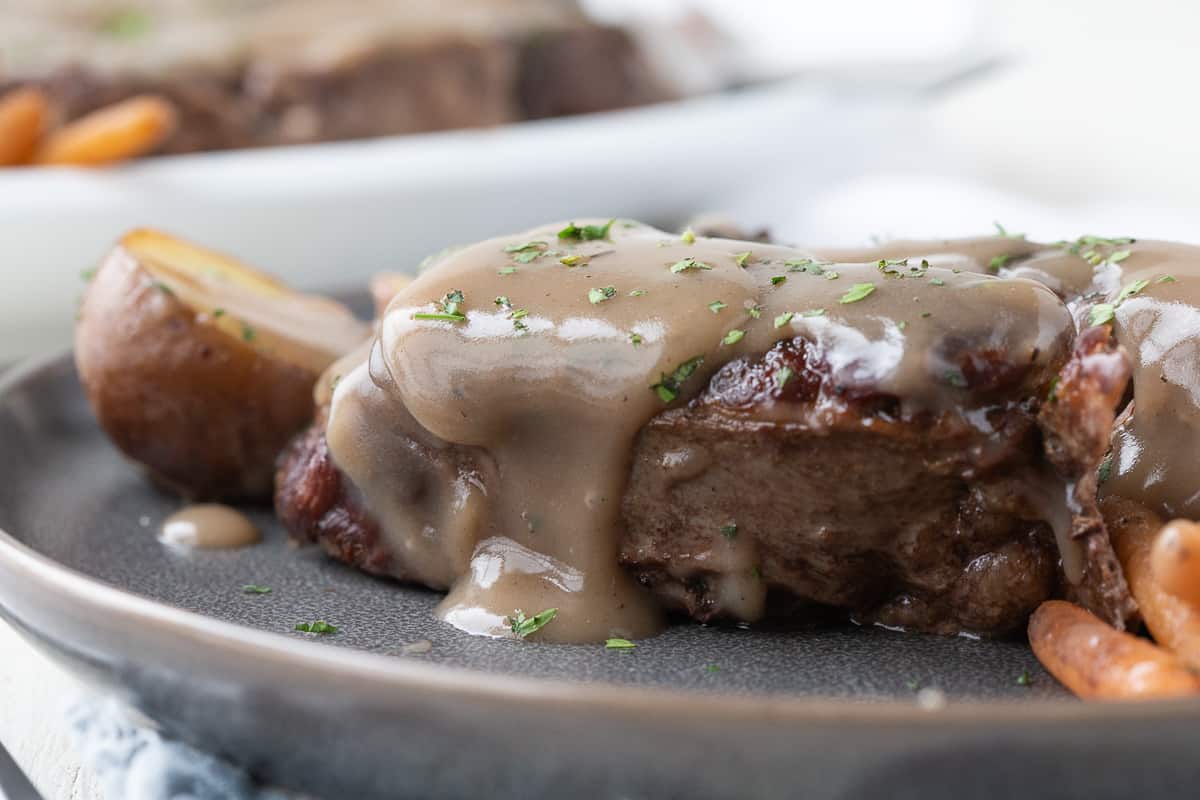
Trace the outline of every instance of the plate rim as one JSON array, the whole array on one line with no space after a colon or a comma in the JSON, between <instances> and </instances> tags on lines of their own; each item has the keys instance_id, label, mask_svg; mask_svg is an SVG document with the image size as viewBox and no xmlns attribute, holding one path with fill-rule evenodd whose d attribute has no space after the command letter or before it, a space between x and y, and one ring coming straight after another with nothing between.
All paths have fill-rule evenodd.
<instances>
[{"instance_id":1,"label":"plate rim","mask_svg":"<svg viewBox=\"0 0 1200 800\"><path fill-rule=\"evenodd\" d=\"M203 646L210 662L267 655L287 662L290 667L311 675L327 674L373 692L436 692L463 701L519 702L530 711L603 713L636 720L649 715L684 715L694 721L715 724L755 720L779 724L837 724L849 727L894 725L932 727L998 725L1012 726L1187 719L1200 720L1200 698L1121 702L974 700L953 701L933 712L914 703L891 699L868 703L774 693L747 695L518 676L426 662L414 658L378 654L342 646L299 640L162 603L92 577L41 554L0 527L0 572L11 580L0 580L0 606L19 623L13 627L28 638L31 633L59 648L53 637L25 620L21 605L37 607L43 593L117 629L153 631L155 640L175 650ZM70 347L23 361L0 374L0 409L15 391L45 373L58 370L75 371Z\"/></svg>"}]
</instances>

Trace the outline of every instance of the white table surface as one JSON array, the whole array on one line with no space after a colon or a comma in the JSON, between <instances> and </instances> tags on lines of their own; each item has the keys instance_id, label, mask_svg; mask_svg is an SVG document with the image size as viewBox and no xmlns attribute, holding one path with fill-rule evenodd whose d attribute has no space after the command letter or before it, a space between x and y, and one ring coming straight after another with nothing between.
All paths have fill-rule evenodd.
<instances>
[{"instance_id":1,"label":"white table surface","mask_svg":"<svg viewBox=\"0 0 1200 800\"><path fill-rule=\"evenodd\" d=\"M74 698L82 694L83 686L60 667L32 648L5 623L0 622L0 739L47 800L104 800L96 782L73 749L63 708Z\"/></svg>"}]
</instances>

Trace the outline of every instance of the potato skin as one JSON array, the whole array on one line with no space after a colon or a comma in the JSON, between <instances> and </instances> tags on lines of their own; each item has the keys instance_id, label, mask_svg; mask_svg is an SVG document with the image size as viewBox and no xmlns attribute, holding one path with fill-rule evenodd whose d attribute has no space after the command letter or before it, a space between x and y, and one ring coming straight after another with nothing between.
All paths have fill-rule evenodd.
<instances>
[{"instance_id":1,"label":"potato skin","mask_svg":"<svg viewBox=\"0 0 1200 800\"><path fill-rule=\"evenodd\" d=\"M259 352L254 346L220 331L204 313L191 309L160 284L129 252L118 246L98 269L85 294L75 332L75 362L88 398L101 427L128 457L145 466L153 478L191 499L259 499L271 496L275 460L290 438L311 420L313 412L312 390L317 374Z\"/></svg>"}]
</instances>

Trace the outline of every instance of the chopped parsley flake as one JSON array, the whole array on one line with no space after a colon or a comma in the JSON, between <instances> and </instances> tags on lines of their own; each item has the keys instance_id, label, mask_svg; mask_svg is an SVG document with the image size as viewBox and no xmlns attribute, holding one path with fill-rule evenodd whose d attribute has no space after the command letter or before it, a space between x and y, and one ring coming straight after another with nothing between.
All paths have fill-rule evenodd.
<instances>
[{"instance_id":1,"label":"chopped parsley flake","mask_svg":"<svg viewBox=\"0 0 1200 800\"><path fill-rule=\"evenodd\" d=\"M718 664L706 664L704 668L707 673L711 674L719 672L721 668Z\"/></svg>"},{"instance_id":2,"label":"chopped parsley flake","mask_svg":"<svg viewBox=\"0 0 1200 800\"><path fill-rule=\"evenodd\" d=\"M784 264L790 272L804 272L815 275L829 275L824 268L832 262L818 262L811 258L805 258L785 260Z\"/></svg>"},{"instance_id":3,"label":"chopped parsley flake","mask_svg":"<svg viewBox=\"0 0 1200 800\"><path fill-rule=\"evenodd\" d=\"M1115 303L1118 305L1127 299L1139 293L1149 285L1149 281L1144 279L1140 279L1132 282L1124 287L1119 294Z\"/></svg>"},{"instance_id":4,"label":"chopped parsley flake","mask_svg":"<svg viewBox=\"0 0 1200 800\"><path fill-rule=\"evenodd\" d=\"M558 238L564 240L574 240L587 241L604 239L608 238L610 229L615 220L610 219L604 226L591 225L577 226L573 221L557 233Z\"/></svg>"},{"instance_id":5,"label":"chopped parsley flake","mask_svg":"<svg viewBox=\"0 0 1200 800\"><path fill-rule=\"evenodd\" d=\"M788 324L794 316L794 312L784 312L776 317L774 320L774 328L780 328Z\"/></svg>"},{"instance_id":6,"label":"chopped parsley flake","mask_svg":"<svg viewBox=\"0 0 1200 800\"><path fill-rule=\"evenodd\" d=\"M681 236L681 239L685 244L690 245L694 244L696 240L695 234L691 228L687 228Z\"/></svg>"},{"instance_id":7,"label":"chopped parsley flake","mask_svg":"<svg viewBox=\"0 0 1200 800\"><path fill-rule=\"evenodd\" d=\"M505 252L512 253L544 250L549 245L544 241L531 241L520 244L516 244L505 247Z\"/></svg>"},{"instance_id":8,"label":"chopped parsley flake","mask_svg":"<svg viewBox=\"0 0 1200 800\"><path fill-rule=\"evenodd\" d=\"M530 263L540 257L547 254L545 251L530 250L515 254L513 259L516 263L525 264Z\"/></svg>"},{"instance_id":9,"label":"chopped parsley flake","mask_svg":"<svg viewBox=\"0 0 1200 800\"><path fill-rule=\"evenodd\" d=\"M1110 452L1105 458L1098 467L1097 474L1099 484L1103 484L1110 478L1113 464L1113 457Z\"/></svg>"},{"instance_id":10,"label":"chopped parsley flake","mask_svg":"<svg viewBox=\"0 0 1200 800\"><path fill-rule=\"evenodd\" d=\"M663 403L668 404L674 401L678 396L681 385L704 363L704 357L700 354L680 364L669 376L665 374L661 375L659 383L650 387L659 397Z\"/></svg>"},{"instance_id":11,"label":"chopped parsley flake","mask_svg":"<svg viewBox=\"0 0 1200 800\"><path fill-rule=\"evenodd\" d=\"M608 638L605 643L606 649L625 650L635 649L638 646L633 642L627 639L621 638Z\"/></svg>"},{"instance_id":12,"label":"chopped parsley flake","mask_svg":"<svg viewBox=\"0 0 1200 800\"><path fill-rule=\"evenodd\" d=\"M1107 260L1110 263L1118 263L1126 259L1131 255L1131 251L1127 250L1122 250L1111 253Z\"/></svg>"},{"instance_id":13,"label":"chopped parsley flake","mask_svg":"<svg viewBox=\"0 0 1200 800\"><path fill-rule=\"evenodd\" d=\"M167 296L174 296L175 292L167 285L161 281L153 281L153 286Z\"/></svg>"},{"instance_id":14,"label":"chopped parsley flake","mask_svg":"<svg viewBox=\"0 0 1200 800\"><path fill-rule=\"evenodd\" d=\"M902 320L897 323L897 329L901 331L905 330L907 326L907 322Z\"/></svg>"},{"instance_id":15,"label":"chopped parsley flake","mask_svg":"<svg viewBox=\"0 0 1200 800\"><path fill-rule=\"evenodd\" d=\"M756 304L751 303L746 306L746 311L752 318L757 319L761 318L763 307Z\"/></svg>"},{"instance_id":16,"label":"chopped parsley flake","mask_svg":"<svg viewBox=\"0 0 1200 800\"><path fill-rule=\"evenodd\" d=\"M1013 238L1022 239L1026 237L1024 233L1009 233L1004 226L997 221L993 221L993 225L997 231L996 235L1005 238Z\"/></svg>"},{"instance_id":17,"label":"chopped parsley flake","mask_svg":"<svg viewBox=\"0 0 1200 800\"><path fill-rule=\"evenodd\" d=\"M1016 680L1016 683L1021 686L1027 687L1033 684L1033 680L1028 670L1023 670Z\"/></svg>"},{"instance_id":18,"label":"chopped parsley flake","mask_svg":"<svg viewBox=\"0 0 1200 800\"><path fill-rule=\"evenodd\" d=\"M253 342L256 338L256 332L254 328L244 323L242 325L242 339L246 342Z\"/></svg>"},{"instance_id":19,"label":"chopped parsley flake","mask_svg":"<svg viewBox=\"0 0 1200 800\"><path fill-rule=\"evenodd\" d=\"M564 255L559 259L560 263L570 267L576 266L582 263L586 263L587 259L583 256L578 254L571 254L569 255Z\"/></svg>"},{"instance_id":20,"label":"chopped parsley flake","mask_svg":"<svg viewBox=\"0 0 1200 800\"><path fill-rule=\"evenodd\" d=\"M670 272L677 274L689 270L713 270L712 266L704 262L699 261L692 257L687 257L678 261L670 266Z\"/></svg>"},{"instance_id":21,"label":"chopped parsley flake","mask_svg":"<svg viewBox=\"0 0 1200 800\"><path fill-rule=\"evenodd\" d=\"M1154 282L1160 284L1165 283L1171 283L1176 282L1176 278L1172 275L1168 274L1160 277Z\"/></svg>"},{"instance_id":22,"label":"chopped parsley flake","mask_svg":"<svg viewBox=\"0 0 1200 800\"><path fill-rule=\"evenodd\" d=\"M1106 324L1114 319L1115 305L1107 303L1101 303L1095 305L1090 309L1088 321L1090 326L1096 326Z\"/></svg>"},{"instance_id":23,"label":"chopped parsley flake","mask_svg":"<svg viewBox=\"0 0 1200 800\"><path fill-rule=\"evenodd\" d=\"M787 280L786 276L779 275L781 276L771 276L770 281L771 285L775 286L783 283Z\"/></svg>"},{"instance_id":24,"label":"chopped parsley flake","mask_svg":"<svg viewBox=\"0 0 1200 800\"><path fill-rule=\"evenodd\" d=\"M727 539L731 539L735 538L738 532L738 527L736 523L731 523L721 526L720 532L723 537Z\"/></svg>"},{"instance_id":25,"label":"chopped parsley flake","mask_svg":"<svg viewBox=\"0 0 1200 800\"><path fill-rule=\"evenodd\" d=\"M944 374L944 379L948 384L957 388L966 388L968 384L964 375L959 369L947 369Z\"/></svg>"},{"instance_id":26,"label":"chopped parsley flake","mask_svg":"<svg viewBox=\"0 0 1200 800\"><path fill-rule=\"evenodd\" d=\"M745 268L747 262L752 256L752 251L746 251L735 254L735 262L740 267Z\"/></svg>"},{"instance_id":27,"label":"chopped parsley flake","mask_svg":"<svg viewBox=\"0 0 1200 800\"><path fill-rule=\"evenodd\" d=\"M218 319L224 316L227 312L222 308L216 308L210 313L214 319Z\"/></svg>"},{"instance_id":28,"label":"chopped parsley flake","mask_svg":"<svg viewBox=\"0 0 1200 800\"><path fill-rule=\"evenodd\" d=\"M1047 393L1047 397L1046 398L1047 402L1052 403L1057 402L1057 391L1060 380L1060 376L1057 375L1052 377Z\"/></svg>"},{"instance_id":29,"label":"chopped parsley flake","mask_svg":"<svg viewBox=\"0 0 1200 800\"><path fill-rule=\"evenodd\" d=\"M993 257L989 262L988 267L988 272L992 274L997 274L1000 270L1006 266L1011 257L1010 255L1005 254Z\"/></svg>"},{"instance_id":30,"label":"chopped parsley flake","mask_svg":"<svg viewBox=\"0 0 1200 800\"><path fill-rule=\"evenodd\" d=\"M513 320L518 320L523 318L527 316L529 312L525 309L515 309L510 313L509 318Z\"/></svg>"},{"instance_id":31,"label":"chopped parsley flake","mask_svg":"<svg viewBox=\"0 0 1200 800\"><path fill-rule=\"evenodd\" d=\"M441 312L419 312L413 314L413 320L427 320L457 322L462 322L466 320L466 316L459 311L466 300L464 294L461 289L453 289L444 296L438 303L441 308ZM507 297L502 296L495 299L498 305L504 305L499 301L504 300L507 304Z\"/></svg>"},{"instance_id":32,"label":"chopped parsley flake","mask_svg":"<svg viewBox=\"0 0 1200 800\"><path fill-rule=\"evenodd\" d=\"M614 286L605 286L607 287L593 288L589 289L588 296L589 302L593 304L598 304L611 299L616 296L617 292Z\"/></svg>"},{"instance_id":33,"label":"chopped parsley flake","mask_svg":"<svg viewBox=\"0 0 1200 800\"><path fill-rule=\"evenodd\" d=\"M810 318L824 316L825 314L825 308L817 308L808 310L801 313L801 317Z\"/></svg>"},{"instance_id":34,"label":"chopped parsley flake","mask_svg":"<svg viewBox=\"0 0 1200 800\"><path fill-rule=\"evenodd\" d=\"M936 278L932 278L934 279L930 279L929 283L934 286L944 286L946 281Z\"/></svg>"},{"instance_id":35,"label":"chopped parsley flake","mask_svg":"<svg viewBox=\"0 0 1200 800\"><path fill-rule=\"evenodd\" d=\"M496 297L494 301L495 305L499 306L503 308L511 308L511 302L508 296L501 295Z\"/></svg>"},{"instance_id":36,"label":"chopped parsley flake","mask_svg":"<svg viewBox=\"0 0 1200 800\"><path fill-rule=\"evenodd\" d=\"M122 39L133 39L143 37L152 31L153 23L149 14L141 10L129 8L115 11L100 21L98 28L100 32L109 36Z\"/></svg>"},{"instance_id":37,"label":"chopped parsley flake","mask_svg":"<svg viewBox=\"0 0 1200 800\"><path fill-rule=\"evenodd\" d=\"M740 341L745 336L745 331L740 329L731 329L725 336L722 341L722 345L733 345Z\"/></svg>"},{"instance_id":38,"label":"chopped parsley flake","mask_svg":"<svg viewBox=\"0 0 1200 800\"><path fill-rule=\"evenodd\" d=\"M322 620L317 620L310 623L304 622L298 623L294 626L294 630L301 632L326 635L327 634L334 634L338 632L337 627Z\"/></svg>"},{"instance_id":39,"label":"chopped parsley flake","mask_svg":"<svg viewBox=\"0 0 1200 800\"><path fill-rule=\"evenodd\" d=\"M646 290L640 289L635 289L628 293L630 297L637 297L645 295L647 293Z\"/></svg>"},{"instance_id":40,"label":"chopped parsley flake","mask_svg":"<svg viewBox=\"0 0 1200 800\"><path fill-rule=\"evenodd\" d=\"M875 284L870 282L854 284L838 301L842 304L854 303L864 299L876 290Z\"/></svg>"},{"instance_id":41,"label":"chopped parsley flake","mask_svg":"<svg viewBox=\"0 0 1200 800\"><path fill-rule=\"evenodd\" d=\"M790 366L784 366L777 371L774 376L774 380L777 388L782 390L794 376L794 372Z\"/></svg>"},{"instance_id":42,"label":"chopped parsley flake","mask_svg":"<svg viewBox=\"0 0 1200 800\"><path fill-rule=\"evenodd\" d=\"M517 609L512 616L506 618L512 632L519 638L523 639L543 628L557 616L558 608L549 608L531 617L526 617L522 610Z\"/></svg>"},{"instance_id":43,"label":"chopped parsley flake","mask_svg":"<svg viewBox=\"0 0 1200 800\"><path fill-rule=\"evenodd\" d=\"M420 320L444 321L455 322L462 322L466 320L465 314L450 314L443 312L418 312L413 314L413 320Z\"/></svg>"},{"instance_id":44,"label":"chopped parsley flake","mask_svg":"<svg viewBox=\"0 0 1200 800\"><path fill-rule=\"evenodd\" d=\"M925 311L920 314L921 318L928 318L932 316L932 312L926 311Z\"/></svg>"},{"instance_id":45,"label":"chopped parsley flake","mask_svg":"<svg viewBox=\"0 0 1200 800\"><path fill-rule=\"evenodd\" d=\"M823 276L828 280L837 280L840 276L839 272L833 271L826 271Z\"/></svg>"},{"instance_id":46,"label":"chopped parsley flake","mask_svg":"<svg viewBox=\"0 0 1200 800\"><path fill-rule=\"evenodd\" d=\"M632 345L637 346L643 342L643 338L639 333L634 332L629 334L629 339Z\"/></svg>"},{"instance_id":47,"label":"chopped parsley flake","mask_svg":"<svg viewBox=\"0 0 1200 800\"><path fill-rule=\"evenodd\" d=\"M507 266L509 267L504 267L498 270L497 274L502 276L506 275L515 274L518 270L518 268L513 266Z\"/></svg>"},{"instance_id":48,"label":"chopped parsley flake","mask_svg":"<svg viewBox=\"0 0 1200 800\"><path fill-rule=\"evenodd\" d=\"M708 309L714 313L718 313L722 310L727 307L727 304L719 300L714 300L708 304Z\"/></svg>"},{"instance_id":49,"label":"chopped parsley flake","mask_svg":"<svg viewBox=\"0 0 1200 800\"><path fill-rule=\"evenodd\" d=\"M272 589L269 587L253 584L249 584L242 587L243 593L247 594L262 595L271 593Z\"/></svg>"}]
</instances>

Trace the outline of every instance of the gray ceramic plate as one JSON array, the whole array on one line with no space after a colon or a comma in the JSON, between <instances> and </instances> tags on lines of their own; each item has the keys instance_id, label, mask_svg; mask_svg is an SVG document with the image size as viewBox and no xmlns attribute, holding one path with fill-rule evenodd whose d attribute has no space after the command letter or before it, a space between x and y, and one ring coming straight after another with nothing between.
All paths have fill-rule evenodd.
<instances>
[{"instance_id":1,"label":"gray ceramic plate","mask_svg":"<svg viewBox=\"0 0 1200 800\"><path fill-rule=\"evenodd\" d=\"M291 550L267 509L252 512L267 534L264 544L247 551L177 556L155 542L155 526L178 502L152 488L110 447L90 416L68 356L61 356L12 371L0 383L0 612L30 640L89 679L115 688L169 732L246 765L263 778L330 798L512 798L523 797L700 798L952 798L992 796L1109 798L1195 796L1200 775L1200 702L1089 707L1071 700L1042 672L1023 643L902 635L875 629L760 631L680 625L630 651L476 639L459 634L431 618L435 594L361 576L310 551ZM291 631L296 622L318 618L339 625L339 634L314 639ZM944 709L922 709L913 686L938 688L949 699ZM248 582L273 587L267 596L241 593ZM431 642L425 653L406 652L405 644ZM1027 669L1033 685L1016 682Z\"/></svg>"}]
</instances>

